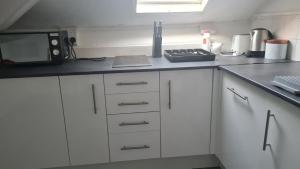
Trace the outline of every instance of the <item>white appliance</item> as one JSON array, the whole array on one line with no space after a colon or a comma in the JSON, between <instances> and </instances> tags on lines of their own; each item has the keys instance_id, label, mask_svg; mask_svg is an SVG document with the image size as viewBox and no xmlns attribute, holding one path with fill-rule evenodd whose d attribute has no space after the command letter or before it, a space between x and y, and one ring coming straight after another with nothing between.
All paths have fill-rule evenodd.
<instances>
[{"instance_id":1,"label":"white appliance","mask_svg":"<svg viewBox=\"0 0 300 169\"><path fill-rule=\"evenodd\" d=\"M265 59L286 59L288 43L288 40L282 40L275 39L271 40L267 40L266 43Z\"/></svg>"},{"instance_id":2,"label":"white appliance","mask_svg":"<svg viewBox=\"0 0 300 169\"><path fill-rule=\"evenodd\" d=\"M248 34L237 34L239 35L235 35L233 36L232 45L232 49L233 55L237 56L245 54L248 50L249 52L250 44L250 35Z\"/></svg>"}]
</instances>

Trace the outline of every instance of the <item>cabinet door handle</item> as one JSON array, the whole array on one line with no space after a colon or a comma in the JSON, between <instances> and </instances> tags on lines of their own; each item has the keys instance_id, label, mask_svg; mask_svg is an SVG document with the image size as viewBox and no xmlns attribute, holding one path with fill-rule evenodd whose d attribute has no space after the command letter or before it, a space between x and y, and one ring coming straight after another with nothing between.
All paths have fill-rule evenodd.
<instances>
[{"instance_id":1,"label":"cabinet door handle","mask_svg":"<svg viewBox=\"0 0 300 169\"><path fill-rule=\"evenodd\" d=\"M271 145L267 143L268 139L269 126L270 118L271 117L275 117L275 115L270 113L272 112L269 110L268 109L267 115L266 124L264 136L263 145L263 151L265 151L267 146L269 146Z\"/></svg>"},{"instance_id":2,"label":"cabinet door handle","mask_svg":"<svg viewBox=\"0 0 300 169\"><path fill-rule=\"evenodd\" d=\"M172 107L171 93L171 86L172 88L171 80L168 81L168 85L169 99L169 103L168 104L170 110Z\"/></svg>"},{"instance_id":3,"label":"cabinet door handle","mask_svg":"<svg viewBox=\"0 0 300 169\"><path fill-rule=\"evenodd\" d=\"M248 99L248 97L247 96L243 96L241 95L237 92L236 92L234 88L228 88L227 86L227 90L231 91L233 93L237 96L241 98L242 99L247 101Z\"/></svg>"},{"instance_id":4,"label":"cabinet door handle","mask_svg":"<svg viewBox=\"0 0 300 169\"><path fill-rule=\"evenodd\" d=\"M140 82L120 82L115 84L118 86L123 86L138 85L147 85L148 83L149 82L142 81Z\"/></svg>"},{"instance_id":5,"label":"cabinet door handle","mask_svg":"<svg viewBox=\"0 0 300 169\"><path fill-rule=\"evenodd\" d=\"M94 114L97 114L97 110L96 101L96 97L95 88L95 84L92 84L92 92L93 102Z\"/></svg>"},{"instance_id":6,"label":"cabinet door handle","mask_svg":"<svg viewBox=\"0 0 300 169\"><path fill-rule=\"evenodd\" d=\"M119 103L118 106L128 106L141 105L146 105L150 103L148 102L146 102L142 101L144 102L139 102L125 103Z\"/></svg>"},{"instance_id":7,"label":"cabinet door handle","mask_svg":"<svg viewBox=\"0 0 300 169\"><path fill-rule=\"evenodd\" d=\"M144 149L148 149L151 147L147 145L143 145L141 146L123 146L120 150L124 151L129 150L133 150Z\"/></svg>"},{"instance_id":8,"label":"cabinet door handle","mask_svg":"<svg viewBox=\"0 0 300 169\"><path fill-rule=\"evenodd\" d=\"M129 122L131 123L127 122L123 122L118 125L120 126L127 126L140 125L146 125L150 123L146 121L141 121L143 122Z\"/></svg>"}]
</instances>

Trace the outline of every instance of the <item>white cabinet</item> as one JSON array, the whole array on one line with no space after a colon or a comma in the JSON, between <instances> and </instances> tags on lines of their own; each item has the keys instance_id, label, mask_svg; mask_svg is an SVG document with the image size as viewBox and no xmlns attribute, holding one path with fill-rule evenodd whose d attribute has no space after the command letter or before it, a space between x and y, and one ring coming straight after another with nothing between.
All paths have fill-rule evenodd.
<instances>
[{"instance_id":1,"label":"white cabinet","mask_svg":"<svg viewBox=\"0 0 300 169\"><path fill-rule=\"evenodd\" d=\"M61 166L67 166L69 163L68 156L67 143L64 124L63 112L59 87L59 82L57 77L43 77L39 78L28 78L6 79L0 80L0 164L0 168L7 169L36 169Z\"/></svg>"},{"instance_id":2,"label":"white cabinet","mask_svg":"<svg viewBox=\"0 0 300 169\"><path fill-rule=\"evenodd\" d=\"M84 75L80 76L64 76L60 77L61 88L64 110L66 121L66 125L69 147L70 159L72 165L78 165L99 163L108 162L109 160L108 140L107 125L105 105L105 101L103 79L103 75Z\"/></svg>"},{"instance_id":3,"label":"white cabinet","mask_svg":"<svg viewBox=\"0 0 300 169\"><path fill-rule=\"evenodd\" d=\"M160 156L160 132L158 131L146 131L142 132L133 132L117 134L110 134L110 143L111 161L115 162L116 161L136 160L141 159L159 158Z\"/></svg>"},{"instance_id":4,"label":"white cabinet","mask_svg":"<svg viewBox=\"0 0 300 169\"><path fill-rule=\"evenodd\" d=\"M155 111L159 111L159 92L149 92L145 93L136 93L120 94L106 95L107 105L107 114L114 114L129 113L148 112Z\"/></svg>"},{"instance_id":5,"label":"white cabinet","mask_svg":"<svg viewBox=\"0 0 300 169\"><path fill-rule=\"evenodd\" d=\"M218 116L216 124L217 126L216 140L215 150L218 157L227 169L259 169L260 152L262 151L263 136L265 125L265 113L267 110L267 106L264 100L264 92L256 87L250 85L246 82L228 74L224 73L223 76L222 99L222 111Z\"/></svg>"},{"instance_id":6,"label":"white cabinet","mask_svg":"<svg viewBox=\"0 0 300 169\"><path fill-rule=\"evenodd\" d=\"M300 162L299 163L300 149L299 145L300 139L300 134L298 131L300 127L300 108L290 104L279 98L270 94L263 90L251 85L247 82L225 73L223 77L222 102L222 111L218 116L216 123L217 125L215 150L217 155L223 164L228 169L276 169L299 168ZM268 112L270 110L269 123L267 123ZM263 150L264 144L267 145L265 150Z\"/></svg>"},{"instance_id":7,"label":"white cabinet","mask_svg":"<svg viewBox=\"0 0 300 169\"><path fill-rule=\"evenodd\" d=\"M261 168L266 169L280 169L295 168L299 168L300 164L299 158L300 154L300 145L299 147L300 139L300 131L299 133L300 125L300 108L288 103L281 99L275 96L268 94L265 99L268 100L268 108L273 116L270 117L269 124L269 128L266 143L270 145L266 147L266 150L262 152L261 163ZM267 117L267 112L264 112L265 120ZM264 124L266 126L266 120Z\"/></svg>"},{"instance_id":8,"label":"white cabinet","mask_svg":"<svg viewBox=\"0 0 300 169\"><path fill-rule=\"evenodd\" d=\"M106 93L107 108L109 132L110 158L112 162L119 161L133 160L155 158L160 158L160 128L159 85L159 72L139 72L137 73L130 73L108 74L104 76Z\"/></svg>"},{"instance_id":9,"label":"white cabinet","mask_svg":"<svg viewBox=\"0 0 300 169\"><path fill-rule=\"evenodd\" d=\"M159 91L159 72L134 72L132 73L124 73L110 74L106 74L104 75L105 81L105 89L106 89L105 93L108 94L128 93L145 92L155 92Z\"/></svg>"},{"instance_id":10,"label":"white cabinet","mask_svg":"<svg viewBox=\"0 0 300 169\"><path fill-rule=\"evenodd\" d=\"M190 70L170 71L160 72L160 82L161 114L161 131L162 157L183 156L206 154L209 154L210 136L211 105L212 85L212 69L200 69L198 70Z\"/></svg>"}]
</instances>

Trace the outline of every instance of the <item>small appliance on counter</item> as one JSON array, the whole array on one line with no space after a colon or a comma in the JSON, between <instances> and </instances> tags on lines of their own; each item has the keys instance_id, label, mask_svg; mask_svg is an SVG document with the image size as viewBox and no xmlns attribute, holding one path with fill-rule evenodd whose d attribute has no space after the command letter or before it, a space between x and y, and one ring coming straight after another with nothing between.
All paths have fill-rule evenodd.
<instances>
[{"instance_id":1,"label":"small appliance on counter","mask_svg":"<svg viewBox=\"0 0 300 169\"><path fill-rule=\"evenodd\" d=\"M207 61L214 61L215 59L215 54L209 52L202 49L177 49L175 50L165 50L164 55L170 62L190 62Z\"/></svg>"},{"instance_id":2,"label":"small appliance on counter","mask_svg":"<svg viewBox=\"0 0 300 169\"><path fill-rule=\"evenodd\" d=\"M272 39L272 33L268 30L264 28L255 28L257 29L252 29L252 31L250 33L251 42L250 43L250 49L247 54L248 57L255 57L262 58L265 56L266 42L268 40Z\"/></svg>"},{"instance_id":3,"label":"small appliance on counter","mask_svg":"<svg viewBox=\"0 0 300 169\"><path fill-rule=\"evenodd\" d=\"M272 82L271 80L271 84L278 87L283 89L295 95L299 95L300 93L300 76L275 76L273 80Z\"/></svg>"},{"instance_id":4,"label":"small appliance on counter","mask_svg":"<svg viewBox=\"0 0 300 169\"><path fill-rule=\"evenodd\" d=\"M290 41L286 40L272 39L274 40L267 40L266 43L265 59L286 59L288 43Z\"/></svg>"},{"instance_id":5,"label":"small appliance on counter","mask_svg":"<svg viewBox=\"0 0 300 169\"><path fill-rule=\"evenodd\" d=\"M250 43L250 35L248 34L237 34L239 35L235 35L233 36L232 45L232 51L234 56L237 56L245 54L249 51Z\"/></svg>"},{"instance_id":6,"label":"small appliance on counter","mask_svg":"<svg viewBox=\"0 0 300 169\"><path fill-rule=\"evenodd\" d=\"M58 32L37 32L15 33L0 33L0 60L2 65L19 65L48 64L61 64L70 56L70 52L68 34L66 31L60 31Z\"/></svg>"},{"instance_id":7,"label":"small appliance on counter","mask_svg":"<svg viewBox=\"0 0 300 169\"><path fill-rule=\"evenodd\" d=\"M153 39L152 52L152 56L155 57L161 57L162 55L162 22L159 22L158 25L155 21L154 23L154 28Z\"/></svg>"}]
</instances>

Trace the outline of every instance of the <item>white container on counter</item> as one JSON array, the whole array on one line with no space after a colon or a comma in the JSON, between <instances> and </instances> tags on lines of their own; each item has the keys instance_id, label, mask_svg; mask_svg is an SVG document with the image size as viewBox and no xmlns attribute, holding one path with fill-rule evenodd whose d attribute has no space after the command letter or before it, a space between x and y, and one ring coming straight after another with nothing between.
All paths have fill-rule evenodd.
<instances>
[{"instance_id":1,"label":"white container on counter","mask_svg":"<svg viewBox=\"0 0 300 169\"><path fill-rule=\"evenodd\" d=\"M249 52L250 42L250 34L238 34L240 35L235 35L233 36L232 45L232 49L233 55L237 55L235 56L241 55L247 52L248 50Z\"/></svg>"},{"instance_id":2,"label":"white container on counter","mask_svg":"<svg viewBox=\"0 0 300 169\"><path fill-rule=\"evenodd\" d=\"M271 40L267 40L266 43L265 59L286 59L288 43L288 40L284 40L275 39Z\"/></svg>"}]
</instances>

